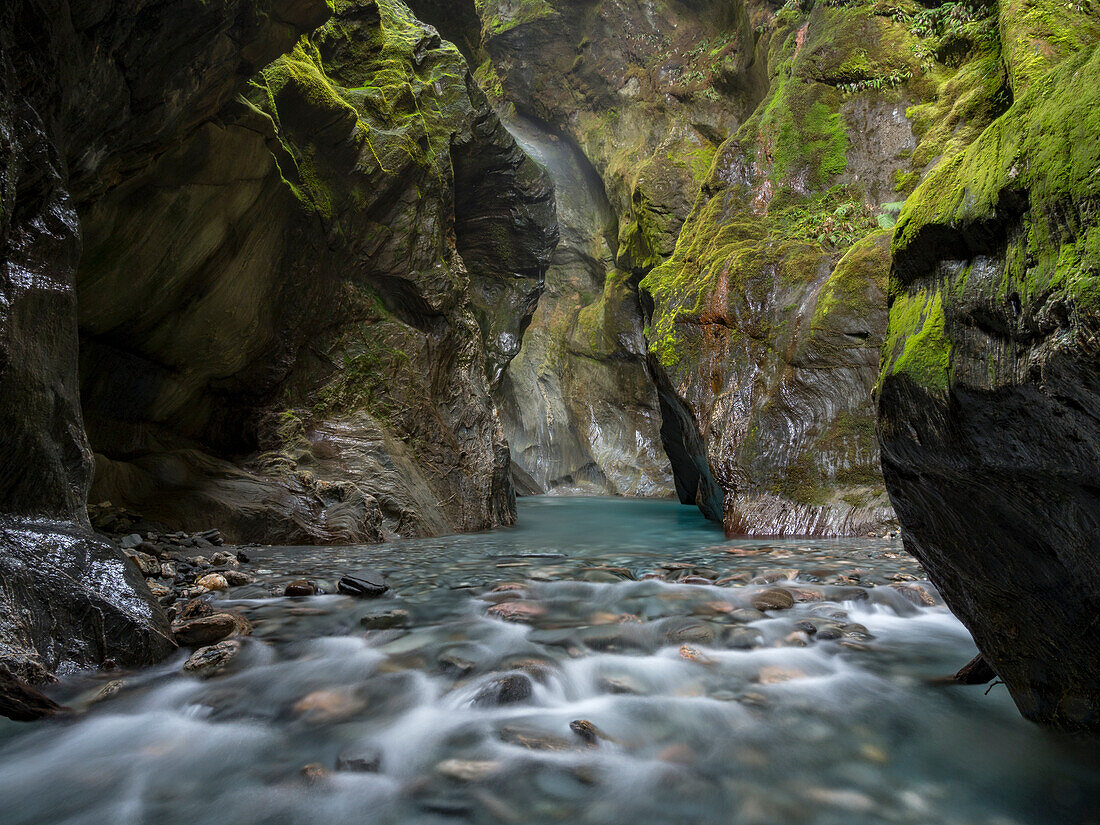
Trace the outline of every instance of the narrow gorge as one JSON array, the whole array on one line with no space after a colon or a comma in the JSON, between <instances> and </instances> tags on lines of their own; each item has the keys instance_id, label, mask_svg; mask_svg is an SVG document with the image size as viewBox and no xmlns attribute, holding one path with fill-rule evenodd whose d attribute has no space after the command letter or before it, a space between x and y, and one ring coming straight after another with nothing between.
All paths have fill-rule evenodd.
<instances>
[{"instance_id":1,"label":"narrow gorge","mask_svg":"<svg viewBox=\"0 0 1100 825\"><path fill-rule=\"evenodd\" d=\"M271 717L366 725L293 745L291 761L324 761L390 711L369 684L295 692L314 653L334 672L411 675L406 699L373 768L335 768L399 783L387 823L455 815L475 822L526 821L703 821L748 791L698 767L699 811L677 785L666 812L652 788L612 816L616 795L650 769L628 761L610 791L579 762L558 779L477 794L500 744L462 748L487 707L559 707L649 726L615 703L701 695L751 714L782 707L813 728L815 714L768 687L831 678L885 679L890 708L853 704L907 730L900 691L971 664L949 682L992 684L1033 727L1007 729L1014 746L1036 754L1007 808L945 782L943 810L881 799L855 772L841 777L874 803L803 790L826 766L796 758L801 802L785 803L769 732L753 755L711 742L706 713L660 705L696 749L759 771L767 798L737 808L744 822L865 822L1034 822L1046 772L1081 770L1060 799L1068 822L1082 811L1100 773L1047 737L1100 731L1100 66L1100 5L1075 0L10 0L0 14L0 715L70 719L72 748L114 700L163 720L182 684L237 686L192 702L200 718L239 720L244 694L265 697ZM572 753L573 747L678 765L680 741L654 727L633 735L564 717L569 748L500 732L507 747ZM911 701L978 737L1021 720L924 689ZM409 803L429 780L402 743L434 704L453 702L423 745L448 803ZM49 750L0 726L0 792L17 793L14 765ZM264 822L358 821L343 808L264 807ZM121 814L93 804L84 820L25 804L18 822L94 822ZM201 821L144 801L129 821ZM852 747L889 785L894 763L867 756L882 727ZM710 674L696 679L667 668L669 657ZM536 808L560 791L581 808ZM834 734L864 718L824 715ZM364 597L387 609L360 616Z\"/></svg>"}]
</instances>

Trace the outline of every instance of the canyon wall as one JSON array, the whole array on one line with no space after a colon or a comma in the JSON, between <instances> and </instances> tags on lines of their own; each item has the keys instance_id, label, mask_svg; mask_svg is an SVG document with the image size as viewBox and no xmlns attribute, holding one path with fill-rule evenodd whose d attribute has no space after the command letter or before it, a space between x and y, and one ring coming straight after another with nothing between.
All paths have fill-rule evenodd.
<instances>
[{"instance_id":1,"label":"canyon wall","mask_svg":"<svg viewBox=\"0 0 1100 825\"><path fill-rule=\"evenodd\" d=\"M662 435L682 501L695 501L732 534L877 533L894 525L895 507L908 548L919 557L1027 717L1059 727L1096 729L1100 715L1097 683L1098 503L1096 244L1097 12L1093 2L880 3L869 0L768 3L485 1L480 77L497 98L578 147L600 177L619 227L616 266L638 284L652 376L663 414Z\"/></svg>"},{"instance_id":2,"label":"canyon wall","mask_svg":"<svg viewBox=\"0 0 1100 825\"><path fill-rule=\"evenodd\" d=\"M885 326L885 284L889 263L888 231L899 180L920 179L907 160L917 144L905 108L931 90L928 83L915 93L878 79L914 65L907 26L862 4L809 11L743 2L486 2L477 5L484 30L479 78L499 107L516 112L562 143L576 148L602 184L608 208L602 266L616 292L640 311L606 317L605 300L544 333L566 351L577 341L615 340L625 322L635 338L645 337L645 373L655 390L663 443L681 501L695 504L734 534L849 534L888 529L894 522L880 472L871 395ZM557 413L526 417L508 431L514 443L551 420L575 435L535 439L514 453L518 464L528 448L547 464L591 441L586 418L549 401L570 371L570 359L550 357L537 316L527 347L505 378L511 394L527 403L503 405L506 421L542 403ZM590 379L572 397L611 395L623 409L634 409L635 392ZM574 303L591 303L591 286L568 292Z\"/></svg>"},{"instance_id":3,"label":"canyon wall","mask_svg":"<svg viewBox=\"0 0 1100 825\"><path fill-rule=\"evenodd\" d=\"M39 682L58 670L111 660L123 665L152 661L172 649L164 614L118 549L90 533L85 505L107 499L178 530L220 526L229 539L284 542L361 541L492 527L514 521L515 505L506 441L490 392L533 313L556 238L551 182L505 131L458 51L396 1L240 0L223 4L20 0L0 11L0 422L5 432L0 480L0 665L20 677Z\"/></svg>"},{"instance_id":4,"label":"canyon wall","mask_svg":"<svg viewBox=\"0 0 1100 825\"><path fill-rule=\"evenodd\" d=\"M107 500L179 529L219 527L232 539L300 543L372 541L510 524L520 490L680 496L735 534L878 534L896 523L1027 717L1065 728L1097 727L1098 493L1097 155L1100 21L1090 0L953 3L731 0L412 0L238 0L160 4L139 0L16 0L0 9L0 459L0 664L26 679L89 662L150 662L171 649L162 612L115 549L89 532L85 503Z\"/></svg>"},{"instance_id":5,"label":"canyon wall","mask_svg":"<svg viewBox=\"0 0 1100 825\"><path fill-rule=\"evenodd\" d=\"M110 659L122 665L152 661L173 649L164 615L139 576L114 547L90 534L85 504L94 464L84 431L79 398L76 270L82 247L77 205L151 162L180 135L190 132L227 102L254 71L292 46L299 35L323 21L330 11L323 2L231 2L218 11L198 2L171 9L138 0L116 3L16 0L0 9L0 311L0 459L0 665L18 677L40 682L59 669ZM190 21L191 29L177 25L180 13Z\"/></svg>"},{"instance_id":6,"label":"canyon wall","mask_svg":"<svg viewBox=\"0 0 1100 825\"><path fill-rule=\"evenodd\" d=\"M507 446L489 390L512 356L537 301L555 238L552 191L547 177L517 146L472 80L462 55L397 1L340 3L332 19L251 80L241 96L154 165L80 210L87 245L77 278L84 414L97 465L91 500L109 500L162 522L194 530L211 521L236 540L292 543L353 542L481 529L511 523L515 516Z\"/></svg>"}]
</instances>

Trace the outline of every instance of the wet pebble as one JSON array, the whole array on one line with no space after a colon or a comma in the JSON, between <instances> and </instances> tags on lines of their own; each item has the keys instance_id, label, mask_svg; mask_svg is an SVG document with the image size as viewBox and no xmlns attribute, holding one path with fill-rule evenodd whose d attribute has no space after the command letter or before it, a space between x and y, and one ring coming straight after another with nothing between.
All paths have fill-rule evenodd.
<instances>
[{"instance_id":1,"label":"wet pebble","mask_svg":"<svg viewBox=\"0 0 1100 825\"><path fill-rule=\"evenodd\" d=\"M340 689L317 690L305 696L294 703L292 710L312 722L333 722L348 719L366 707L366 702L348 691Z\"/></svg>"},{"instance_id":2,"label":"wet pebble","mask_svg":"<svg viewBox=\"0 0 1100 825\"><path fill-rule=\"evenodd\" d=\"M638 695L642 693L638 686L626 679L607 677L603 677L598 680L597 685L600 690L606 693L618 695Z\"/></svg>"},{"instance_id":3,"label":"wet pebble","mask_svg":"<svg viewBox=\"0 0 1100 825\"><path fill-rule=\"evenodd\" d=\"M127 557L136 565L143 576L147 577L151 577L160 575L160 561L155 557L147 553L135 550L127 551Z\"/></svg>"},{"instance_id":4,"label":"wet pebble","mask_svg":"<svg viewBox=\"0 0 1100 825\"><path fill-rule=\"evenodd\" d=\"M235 634L246 635L251 632L251 627L243 617L228 613L215 613L210 615L189 619L178 620L172 624L171 629L177 643L185 647L200 647L213 644Z\"/></svg>"},{"instance_id":5,"label":"wet pebble","mask_svg":"<svg viewBox=\"0 0 1100 825\"><path fill-rule=\"evenodd\" d=\"M336 771L366 773L376 773L381 770L382 760L382 753L378 751L371 751L366 753L344 754L336 758Z\"/></svg>"},{"instance_id":6,"label":"wet pebble","mask_svg":"<svg viewBox=\"0 0 1100 825\"><path fill-rule=\"evenodd\" d=\"M464 782L475 782L487 778L500 771L503 763L493 760L478 760L453 758L444 760L436 765L436 770L440 775L453 780Z\"/></svg>"},{"instance_id":7,"label":"wet pebble","mask_svg":"<svg viewBox=\"0 0 1100 825\"><path fill-rule=\"evenodd\" d=\"M494 605L487 610L489 614L509 622L530 623L535 619L545 613L545 608L541 605L530 601L521 600L517 601L509 601Z\"/></svg>"},{"instance_id":8,"label":"wet pebble","mask_svg":"<svg viewBox=\"0 0 1100 825\"><path fill-rule=\"evenodd\" d=\"M543 731L511 725L499 729L498 736L503 742L530 750L545 751L561 751L572 750L576 748L576 743Z\"/></svg>"},{"instance_id":9,"label":"wet pebble","mask_svg":"<svg viewBox=\"0 0 1100 825\"><path fill-rule=\"evenodd\" d=\"M754 608L761 611L772 610L783 610L790 609L795 604L794 597L787 591L776 587L758 592L751 597L751 603Z\"/></svg>"},{"instance_id":10,"label":"wet pebble","mask_svg":"<svg viewBox=\"0 0 1100 825\"><path fill-rule=\"evenodd\" d=\"M159 600L172 596L173 592L171 588L157 581L150 580L146 582L149 589L153 596Z\"/></svg>"},{"instance_id":11,"label":"wet pebble","mask_svg":"<svg viewBox=\"0 0 1100 825\"><path fill-rule=\"evenodd\" d=\"M670 629L666 634L666 638L669 642L676 643L686 642L707 644L715 639L715 632L713 628L703 623L692 623Z\"/></svg>"},{"instance_id":12,"label":"wet pebble","mask_svg":"<svg viewBox=\"0 0 1100 825\"><path fill-rule=\"evenodd\" d=\"M189 656L183 667L183 671L196 675L207 677L215 675L223 670L240 651L242 644L239 640L229 639L216 644L203 647L196 650Z\"/></svg>"},{"instance_id":13,"label":"wet pebble","mask_svg":"<svg viewBox=\"0 0 1100 825\"><path fill-rule=\"evenodd\" d=\"M384 577L380 572L372 570L359 571L355 576L347 575L340 578L337 584L337 589L341 594L359 598L378 598L388 591L389 587L385 582Z\"/></svg>"},{"instance_id":14,"label":"wet pebble","mask_svg":"<svg viewBox=\"0 0 1100 825\"><path fill-rule=\"evenodd\" d=\"M234 569L227 569L220 574L225 578L230 587L235 587L247 585L254 581L253 576L246 572Z\"/></svg>"},{"instance_id":15,"label":"wet pebble","mask_svg":"<svg viewBox=\"0 0 1100 825\"><path fill-rule=\"evenodd\" d=\"M284 590L284 595L292 597L303 597L316 595L317 589L315 583L305 580L296 580L287 584Z\"/></svg>"},{"instance_id":16,"label":"wet pebble","mask_svg":"<svg viewBox=\"0 0 1100 825\"><path fill-rule=\"evenodd\" d=\"M329 770L319 763L310 763L302 767L300 772L302 776L308 784L316 784L328 778L329 774Z\"/></svg>"},{"instance_id":17,"label":"wet pebble","mask_svg":"<svg viewBox=\"0 0 1100 825\"><path fill-rule=\"evenodd\" d=\"M590 747L598 747L600 738L607 738L600 729L591 722L587 720L575 720L570 722L569 726L571 731L586 745Z\"/></svg>"},{"instance_id":18,"label":"wet pebble","mask_svg":"<svg viewBox=\"0 0 1100 825\"><path fill-rule=\"evenodd\" d=\"M196 582L196 585L212 591L222 591L229 589L229 584L225 576L217 573L202 575Z\"/></svg>"},{"instance_id":19,"label":"wet pebble","mask_svg":"<svg viewBox=\"0 0 1100 825\"><path fill-rule=\"evenodd\" d=\"M437 660L439 668L443 673L458 675L465 675L473 671L475 667L475 663L469 660L453 654L443 654Z\"/></svg>"}]
</instances>

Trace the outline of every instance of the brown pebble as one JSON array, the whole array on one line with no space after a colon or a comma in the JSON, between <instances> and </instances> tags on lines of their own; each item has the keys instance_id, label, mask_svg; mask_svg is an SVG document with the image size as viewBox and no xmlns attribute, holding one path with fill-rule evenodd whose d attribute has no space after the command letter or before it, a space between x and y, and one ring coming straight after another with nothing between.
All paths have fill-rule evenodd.
<instances>
[{"instance_id":1,"label":"brown pebble","mask_svg":"<svg viewBox=\"0 0 1100 825\"><path fill-rule=\"evenodd\" d=\"M242 617L229 613L215 613L215 614L187 620L178 620L171 625L173 635L177 643L186 647L198 647L213 644L231 635L238 634L247 635L251 630L249 623Z\"/></svg>"},{"instance_id":2,"label":"brown pebble","mask_svg":"<svg viewBox=\"0 0 1100 825\"><path fill-rule=\"evenodd\" d=\"M544 607L533 602L525 601L509 601L494 605L487 610L489 614L506 621L522 623L529 623L546 612Z\"/></svg>"},{"instance_id":3,"label":"brown pebble","mask_svg":"<svg viewBox=\"0 0 1100 825\"><path fill-rule=\"evenodd\" d=\"M753 607L759 610L782 610L791 608L794 604L794 598L788 591L777 588L771 588L757 593L751 599L751 603Z\"/></svg>"},{"instance_id":4,"label":"brown pebble","mask_svg":"<svg viewBox=\"0 0 1100 825\"><path fill-rule=\"evenodd\" d=\"M317 592L316 585L312 582L305 580L295 580L286 585L284 592L284 596L296 597L314 596Z\"/></svg>"},{"instance_id":5,"label":"brown pebble","mask_svg":"<svg viewBox=\"0 0 1100 825\"><path fill-rule=\"evenodd\" d=\"M220 591L228 589L229 585L228 581L223 575L214 573L201 576L196 582L197 585L211 591Z\"/></svg>"}]
</instances>

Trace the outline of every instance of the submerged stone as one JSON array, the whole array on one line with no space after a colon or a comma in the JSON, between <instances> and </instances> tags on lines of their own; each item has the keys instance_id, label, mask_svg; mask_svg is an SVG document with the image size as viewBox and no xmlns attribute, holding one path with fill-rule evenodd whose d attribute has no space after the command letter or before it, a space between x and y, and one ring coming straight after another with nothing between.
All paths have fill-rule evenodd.
<instances>
[{"instance_id":1,"label":"submerged stone","mask_svg":"<svg viewBox=\"0 0 1100 825\"><path fill-rule=\"evenodd\" d=\"M510 674L490 682L477 692L473 700L474 706L489 707L518 703L528 700L534 694L531 680L528 676L519 674Z\"/></svg>"}]
</instances>

